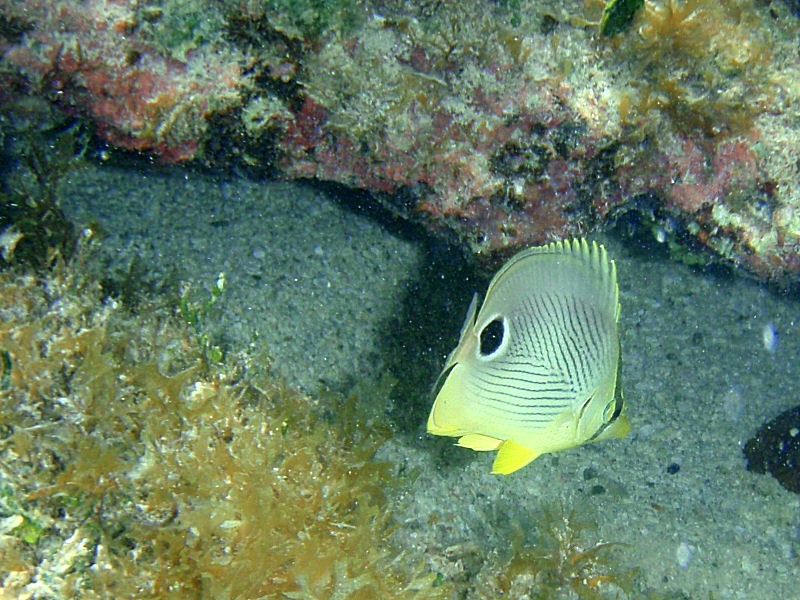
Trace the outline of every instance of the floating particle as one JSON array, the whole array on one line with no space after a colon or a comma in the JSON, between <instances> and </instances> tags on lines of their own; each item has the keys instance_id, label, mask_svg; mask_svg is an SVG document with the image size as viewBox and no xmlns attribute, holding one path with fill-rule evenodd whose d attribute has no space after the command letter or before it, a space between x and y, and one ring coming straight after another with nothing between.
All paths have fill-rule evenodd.
<instances>
[{"instance_id":1,"label":"floating particle","mask_svg":"<svg viewBox=\"0 0 800 600\"><path fill-rule=\"evenodd\" d=\"M693 553L692 547L685 542L681 542L676 549L675 555L677 561L679 565L682 569L686 569L689 565L691 561Z\"/></svg>"},{"instance_id":2,"label":"floating particle","mask_svg":"<svg viewBox=\"0 0 800 600\"><path fill-rule=\"evenodd\" d=\"M762 330L762 338L763 344L766 350L771 353L774 353L778 342L778 333L774 324L770 322L765 325Z\"/></svg>"}]
</instances>

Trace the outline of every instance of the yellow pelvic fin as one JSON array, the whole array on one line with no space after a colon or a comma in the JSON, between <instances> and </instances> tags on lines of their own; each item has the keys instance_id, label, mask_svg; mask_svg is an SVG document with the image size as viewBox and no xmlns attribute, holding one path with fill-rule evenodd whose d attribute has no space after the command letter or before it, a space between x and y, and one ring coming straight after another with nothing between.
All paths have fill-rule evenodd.
<instances>
[{"instance_id":1,"label":"yellow pelvic fin","mask_svg":"<svg viewBox=\"0 0 800 600\"><path fill-rule=\"evenodd\" d=\"M521 445L509 439L505 441L500 445L498 453L492 466L492 473L507 475L523 467L541 455L541 453Z\"/></svg>"},{"instance_id":2,"label":"yellow pelvic fin","mask_svg":"<svg viewBox=\"0 0 800 600\"><path fill-rule=\"evenodd\" d=\"M502 440L478 434L468 434L459 438L456 445L478 451L489 451L496 450L501 445Z\"/></svg>"}]
</instances>

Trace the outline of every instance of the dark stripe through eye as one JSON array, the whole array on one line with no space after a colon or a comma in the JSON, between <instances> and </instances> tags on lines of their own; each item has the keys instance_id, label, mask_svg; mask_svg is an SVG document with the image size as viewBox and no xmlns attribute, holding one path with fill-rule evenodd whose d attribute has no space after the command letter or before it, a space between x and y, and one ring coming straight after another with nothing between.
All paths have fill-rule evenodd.
<instances>
[{"instance_id":1,"label":"dark stripe through eye","mask_svg":"<svg viewBox=\"0 0 800 600\"><path fill-rule=\"evenodd\" d=\"M504 323L501 318L496 318L484 327L480 334L480 352L482 356L487 356L492 354L499 348L502 343L505 331Z\"/></svg>"}]
</instances>

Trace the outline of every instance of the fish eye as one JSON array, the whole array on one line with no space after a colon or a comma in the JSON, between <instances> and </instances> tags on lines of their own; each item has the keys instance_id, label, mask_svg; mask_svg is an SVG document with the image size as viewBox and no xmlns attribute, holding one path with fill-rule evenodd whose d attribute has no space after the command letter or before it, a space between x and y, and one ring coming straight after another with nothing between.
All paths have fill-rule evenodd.
<instances>
[{"instance_id":1,"label":"fish eye","mask_svg":"<svg viewBox=\"0 0 800 600\"><path fill-rule=\"evenodd\" d=\"M481 356L486 357L496 352L501 345L503 341L505 333L505 325L502 317L496 317L484 327L479 336L480 346L480 352Z\"/></svg>"}]
</instances>

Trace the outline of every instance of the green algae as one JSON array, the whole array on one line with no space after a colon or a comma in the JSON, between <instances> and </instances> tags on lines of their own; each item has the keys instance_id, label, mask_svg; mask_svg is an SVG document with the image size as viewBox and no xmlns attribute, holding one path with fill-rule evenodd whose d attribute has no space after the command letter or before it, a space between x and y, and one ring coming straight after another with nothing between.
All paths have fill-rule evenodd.
<instances>
[{"instance_id":1,"label":"green algae","mask_svg":"<svg viewBox=\"0 0 800 600\"><path fill-rule=\"evenodd\" d=\"M224 273L220 273L217 279L211 287L209 296L202 301L190 299L190 290L188 286L181 294L179 302L179 312L184 322L194 331L196 343L200 349L204 360L207 366L216 363L220 363L224 357L221 347L213 343L207 331L207 321L213 316L212 311L224 292L225 278Z\"/></svg>"},{"instance_id":2,"label":"green algae","mask_svg":"<svg viewBox=\"0 0 800 600\"><path fill-rule=\"evenodd\" d=\"M165 55L180 61L187 61L187 54L205 44L218 44L222 42L221 34L224 30L224 18L214 2L188 2L177 0L156 0L137 3L135 14L140 28L146 39L151 39Z\"/></svg>"},{"instance_id":3,"label":"green algae","mask_svg":"<svg viewBox=\"0 0 800 600\"><path fill-rule=\"evenodd\" d=\"M629 28L637 12L644 4L644 0L609 0L605 6L599 27L601 34L608 37L622 33Z\"/></svg>"},{"instance_id":4,"label":"green algae","mask_svg":"<svg viewBox=\"0 0 800 600\"><path fill-rule=\"evenodd\" d=\"M223 3L225 12L231 17L244 13L249 20L256 21L263 19L267 21L270 28L288 38L304 41L310 45L317 46L325 36L348 36L357 30L363 23L369 13L367 3L362 1L354 2L346 0L270 0L249 6L243 12L240 2L227 0Z\"/></svg>"}]
</instances>

